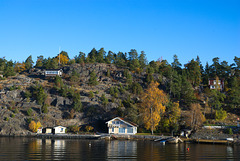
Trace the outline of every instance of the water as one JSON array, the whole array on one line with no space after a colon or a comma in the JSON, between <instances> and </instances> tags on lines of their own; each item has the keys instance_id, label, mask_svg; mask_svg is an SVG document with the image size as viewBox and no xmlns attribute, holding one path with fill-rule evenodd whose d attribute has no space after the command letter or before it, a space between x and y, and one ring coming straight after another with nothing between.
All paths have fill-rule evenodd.
<instances>
[{"instance_id":1,"label":"water","mask_svg":"<svg viewBox=\"0 0 240 161\"><path fill-rule=\"evenodd\" d=\"M0 160L70 160L117 160L152 160L156 161L161 160L240 160L240 146L215 145L209 144L189 144L185 143L179 144L169 144L163 145L158 142L148 141L140 141L118 140L113 141L95 140L59 140L43 139L27 138L23 138L15 137L17 138L7 137L0 137Z\"/></svg>"}]
</instances>

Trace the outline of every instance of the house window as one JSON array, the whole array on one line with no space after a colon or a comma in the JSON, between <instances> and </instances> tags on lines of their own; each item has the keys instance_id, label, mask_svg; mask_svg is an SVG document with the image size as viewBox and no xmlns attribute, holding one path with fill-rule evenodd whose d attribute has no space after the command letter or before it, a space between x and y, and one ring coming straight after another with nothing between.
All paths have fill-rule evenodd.
<instances>
[{"instance_id":1,"label":"house window","mask_svg":"<svg viewBox=\"0 0 240 161\"><path fill-rule=\"evenodd\" d=\"M127 133L133 133L133 128L132 127L130 128L131 127L127 128Z\"/></svg>"},{"instance_id":2,"label":"house window","mask_svg":"<svg viewBox=\"0 0 240 161\"><path fill-rule=\"evenodd\" d=\"M213 85L210 86L211 89L215 89L215 86Z\"/></svg>"},{"instance_id":3,"label":"house window","mask_svg":"<svg viewBox=\"0 0 240 161\"><path fill-rule=\"evenodd\" d=\"M63 128L61 128L60 132L63 132Z\"/></svg>"},{"instance_id":4,"label":"house window","mask_svg":"<svg viewBox=\"0 0 240 161\"><path fill-rule=\"evenodd\" d=\"M215 83L213 84L216 84L216 80L212 81Z\"/></svg>"},{"instance_id":5,"label":"house window","mask_svg":"<svg viewBox=\"0 0 240 161\"><path fill-rule=\"evenodd\" d=\"M114 133L114 128L112 128L112 133Z\"/></svg>"},{"instance_id":6,"label":"house window","mask_svg":"<svg viewBox=\"0 0 240 161\"><path fill-rule=\"evenodd\" d=\"M115 121L112 121L112 124L115 124Z\"/></svg>"},{"instance_id":7,"label":"house window","mask_svg":"<svg viewBox=\"0 0 240 161\"><path fill-rule=\"evenodd\" d=\"M125 133L125 128L119 128L119 133Z\"/></svg>"}]
</instances>

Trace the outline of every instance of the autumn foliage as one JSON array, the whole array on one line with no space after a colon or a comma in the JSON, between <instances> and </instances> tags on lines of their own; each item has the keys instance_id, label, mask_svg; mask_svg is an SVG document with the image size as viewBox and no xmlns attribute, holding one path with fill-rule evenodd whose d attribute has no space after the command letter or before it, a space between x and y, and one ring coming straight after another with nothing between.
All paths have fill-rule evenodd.
<instances>
[{"instance_id":1,"label":"autumn foliage","mask_svg":"<svg viewBox=\"0 0 240 161\"><path fill-rule=\"evenodd\" d=\"M68 63L69 61L68 57L62 54L60 54L60 64L63 64L64 65ZM55 58L58 60L59 60L59 55Z\"/></svg>"},{"instance_id":2,"label":"autumn foliage","mask_svg":"<svg viewBox=\"0 0 240 161\"><path fill-rule=\"evenodd\" d=\"M29 125L29 130L33 132L37 132L37 130L39 127L43 127L42 126L40 122L35 123L35 121L31 121Z\"/></svg>"},{"instance_id":3,"label":"autumn foliage","mask_svg":"<svg viewBox=\"0 0 240 161\"><path fill-rule=\"evenodd\" d=\"M168 101L167 95L163 91L158 88L159 84L160 83L155 82L151 82L149 86L144 93L141 98L142 102L140 105L140 112L142 116L142 120L144 124L146 129L151 129L153 135L153 130L155 130L157 125L158 125L162 115L165 111L165 105Z\"/></svg>"},{"instance_id":4,"label":"autumn foliage","mask_svg":"<svg viewBox=\"0 0 240 161\"><path fill-rule=\"evenodd\" d=\"M19 73L25 70L26 70L26 66L25 63L23 63L17 62L14 67L14 71Z\"/></svg>"}]
</instances>

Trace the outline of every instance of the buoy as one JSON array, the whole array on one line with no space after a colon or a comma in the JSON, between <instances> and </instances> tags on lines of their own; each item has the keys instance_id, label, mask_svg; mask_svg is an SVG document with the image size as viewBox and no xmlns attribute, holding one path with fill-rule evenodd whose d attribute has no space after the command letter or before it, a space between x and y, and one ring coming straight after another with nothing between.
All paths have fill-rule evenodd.
<instances>
[{"instance_id":1,"label":"buoy","mask_svg":"<svg viewBox=\"0 0 240 161\"><path fill-rule=\"evenodd\" d=\"M189 148L186 149L189 151Z\"/></svg>"}]
</instances>

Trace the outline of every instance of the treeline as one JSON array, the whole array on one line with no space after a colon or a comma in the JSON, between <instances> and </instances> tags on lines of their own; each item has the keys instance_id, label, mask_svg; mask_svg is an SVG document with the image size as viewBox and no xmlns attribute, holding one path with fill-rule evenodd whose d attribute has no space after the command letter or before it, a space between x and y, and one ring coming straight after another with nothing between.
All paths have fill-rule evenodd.
<instances>
[{"instance_id":1,"label":"treeline","mask_svg":"<svg viewBox=\"0 0 240 161\"><path fill-rule=\"evenodd\" d=\"M63 51L55 57L51 58L44 58L42 55L37 57L35 67L46 69L55 69L60 68L66 65L76 64L75 63L84 65L86 63L100 63L115 64L116 66L125 68L124 76L127 78L127 82L130 86L129 87L133 94L140 94L142 90L142 87L146 87L153 80L160 82L160 88L164 90L168 95L172 102L179 102L181 107L188 107L193 103L204 103L204 106L217 110L223 110L239 109L240 101L240 58L236 56L234 58L234 63L230 64L224 60L222 63L218 57L212 59L212 64L207 64L203 66L199 57L191 60L186 64L182 65L176 55L173 56L173 60L172 64L165 60L160 59L156 61L152 61L148 63L144 50L139 53L134 49L130 50L128 53L122 52L115 53L111 51L106 52L103 47L97 51L94 47L88 54L81 52L72 59L70 59L67 52ZM4 58L0 58L0 70L4 77L12 76L16 73L21 73L34 67L34 63L31 55L23 62L18 62L8 61ZM221 91L219 87L214 90L209 90L209 79L222 80L224 81L224 87ZM144 75L143 85L136 82L133 83L132 73Z\"/></svg>"}]
</instances>

